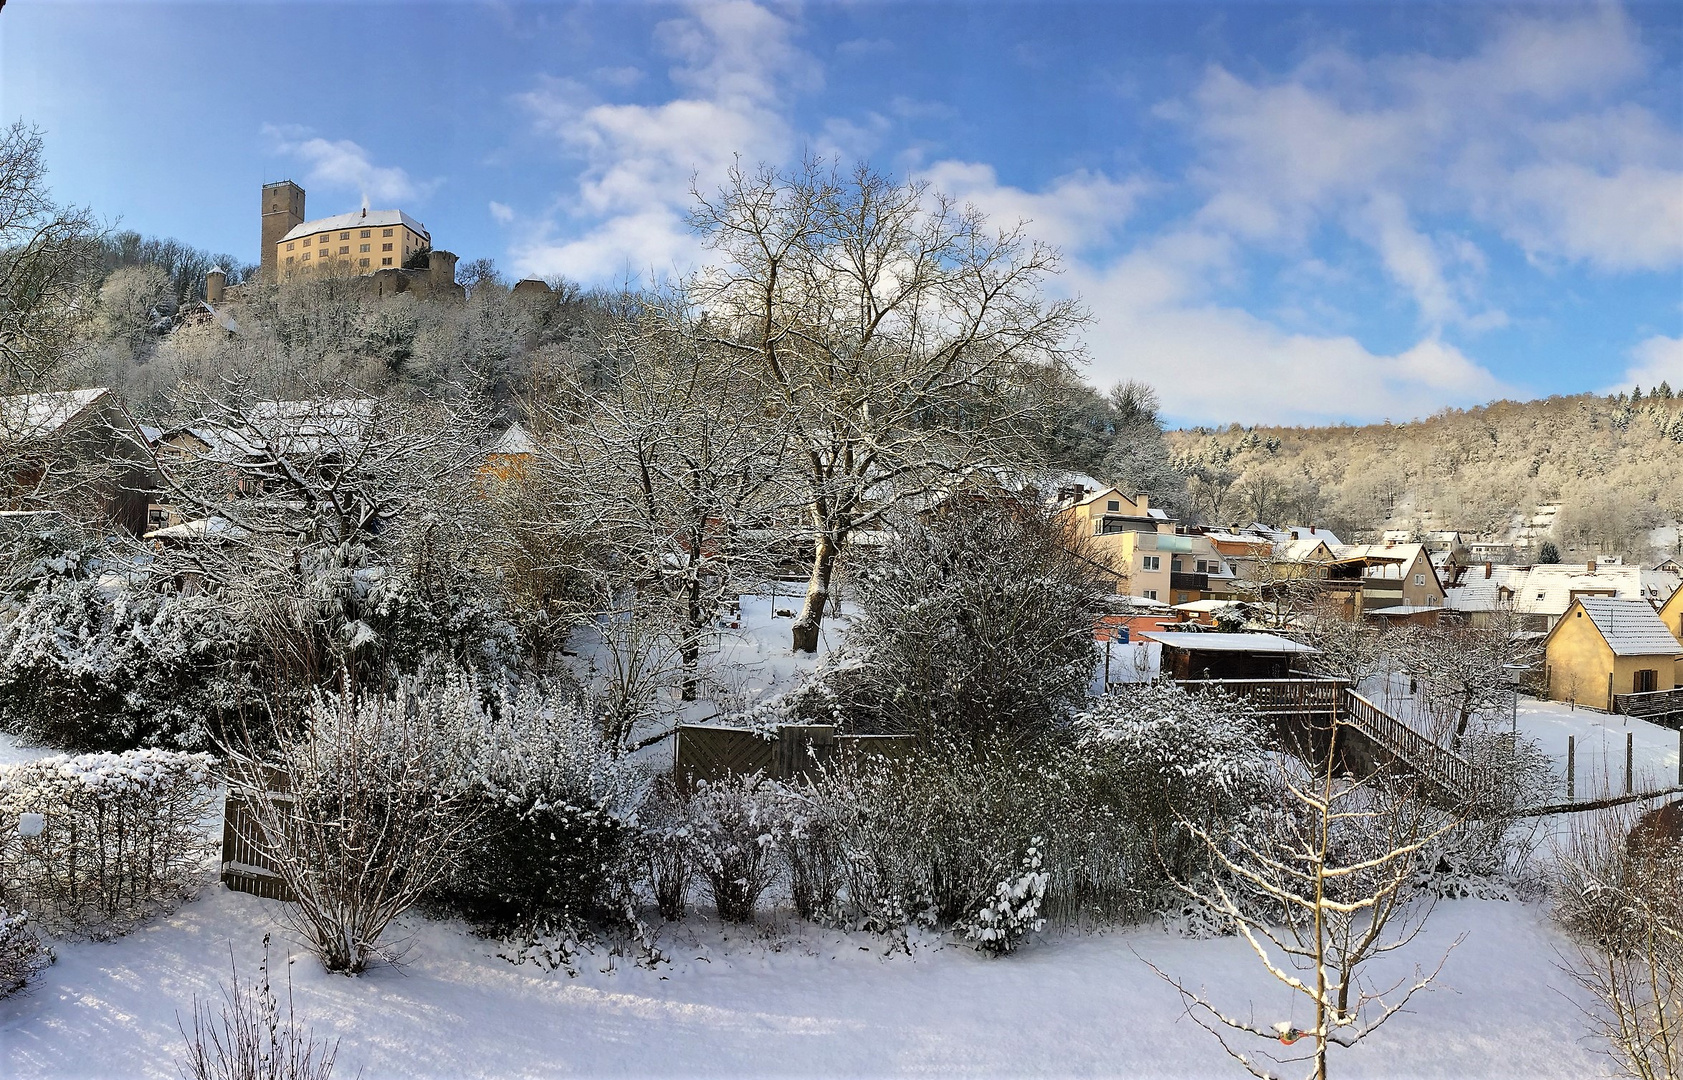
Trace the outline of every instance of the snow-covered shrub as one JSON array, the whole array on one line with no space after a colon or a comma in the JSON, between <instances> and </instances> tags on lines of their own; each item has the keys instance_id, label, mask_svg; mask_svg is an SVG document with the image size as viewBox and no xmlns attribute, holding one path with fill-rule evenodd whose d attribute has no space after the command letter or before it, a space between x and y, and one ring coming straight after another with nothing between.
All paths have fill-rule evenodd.
<instances>
[{"instance_id":1,"label":"snow-covered shrub","mask_svg":"<svg viewBox=\"0 0 1683 1080\"><path fill-rule=\"evenodd\" d=\"M1564 969L1588 994L1592 1003L1583 1011L1593 1033L1606 1043L1608 1053L1624 1075L1647 1078L1683 1076L1683 1043L1675 1034L1683 1020L1683 846L1675 836L1677 819L1670 805L1642 823L1629 805L1600 813L1574 815L1555 853L1552 889L1555 917L1572 938L1575 948L1563 956Z\"/></svg>"},{"instance_id":2,"label":"snow-covered shrub","mask_svg":"<svg viewBox=\"0 0 1683 1080\"><path fill-rule=\"evenodd\" d=\"M701 783L688 800L685 811L691 849L697 869L708 885L718 916L726 922L752 923L760 896L776 881L779 871L774 838L786 810L786 795L780 786L757 774L744 777L732 776L714 783Z\"/></svg>"},{"instance_id":3,"label":"snow-covered shrub","mask_svg":"<svg viewBox=\"0 0 1683 1080\"><path fill-rule=\"evenodd\" d=\"M356 974L365 969L390 922L444 880L460 859L463 843L475 822L471 795L461 782L456 727L461 705L452 695L429 696L407 682L394 695L342 693L316 696L301 732L280 731L276 750L261 756L247 750L233 760L236 781L247 791L254 831L249 840L268 854L295 900L287 910L292 927L313 946L327 970Z\"/></svg>"},{"instance_id":4,"label":"snow-covered shrub","mask_svg":"<svg viewBox=\"0 0 1683 1080\"><path fill-rule=\"evenodd\" d=\"M1019 872L997 884L993 895L972 915L966 918L961 925L966 938L976 943L982 951L1000 954L1011 952L1024 935L1044 929L1045 919L1041 912L1049 878L1042 870L1042 861L1038 848L1041 838L1034 838L1026 852Z\"/></svg>"},{"instance_id":5,"label":"snow-covered shrub","mask_svg":"<svg viewBox=\"0 0 1683 1080\"><path fill-rule=\"evenodd\" d=\"M52 962L53 956L29 927L29 917L23 912L13 914L0 905L0 997L5 997L21 988L39 971Z\"/></svg>"},{"instance_id":6,"label":"snow-covered shrub","mask_svg":"<svg viewBox=\"0 0 1683 1080\"><path fill-rule=\"evenodd\" d=\"M211 1004L194 997L192 1026L180 1025L187 1046L178 1071L185 1080L331 1080L339 1041L318 1040L311 1031L297 1023L289 983L284 1013L269 980L269 937L263 940L264 953L257 978L248 984L242 982L236 965L231 964L232 984L222 986L222 1005L213 1013Z\"/></svg>"},{"instance_id":7,"label":"snow-covered shrub","mask_svg":"<svg viewBox=\"0 0 1683 1080\"><path fill-rule=\"evenodd\" d=\"M1247 704L1213 691L1190 693L1169 683L1138 684L1125 693L1108 695L1075 718L1071 727L1080 752L1090 764L1095 795L1150 838L1170 874L1193 872L1192 855L1200 847L1180 824L1185 820L1216 831L1230 826L1266 800L1278 775L1270 764L1267 732Z\"/></svg>"},{"instance_id":8,"label":"snow-covered shrub","mask_svg":"<svg viewBox=\"0 0 1683 1080\"><path fill-rule=\"evenodd\" d=\"M1540 842L1544 819L1526 814L1526 810L1551 802L1555 780L1551 760L1535 742L1508 733L1473 730L1461 739L1460 750L1482 778L1467 806L1459 808L1458 823L1422 852L1415 884L1445 898L1479 897L1506 898L1516 891L1525 896L1544 887L1540 876L1529 861Z\"/></svg>"},{"instance_id":9,"label":"snow-covered shrub","mask_svg":"<svg viewBox=\"0 0 1683 1080\"><path fill-rule=\"evenodd\" d=\"M670 922L680 921L685 916L690 885L696 869L690 828L681 799L672 778L667 774L656 779L639 814L640 827L637 837L637 854L661 917Z\"/></svg>"},{"instance_id":10,"label":"snow-covered shrub","mask_svg":"<svg viewBox=\"0 0 1683 1080\"><path fill-rule=\"evenodd\" d=\"M837 828L830 805L806 789L787 792L788 804L780 820L776 822L775 841L787 872L789 891L797 914L804 919L819 921L834 913L841 884L840 853L837 842Z\"/></svg>"},{"instance_id":11,"label":"snow-covered shrub","mask_svg":"<svg viewBox=\"0 0 1683 1080\"><path fill-rule=\"evenodd\" d=\"M32 827L0 849L5 885L2 900L26 908L49 928L84 928L98 932L121 931L134 921L192 893L215 841L204 821L213 804L210 756L155 749L46 758L0 769L0 827L15 829L26 815Z\"/></svg>"},{"instance_id":12,"label":"snow-covered shrub","mask_svg":"<svg viewBox=\"0 0 1683 1080\"><path fill-rule=\"evenodd\" d=\"M38 741L75 750L124 750L147 746L191 750L209 749L216 738L239 730L242 719L259 715L261 680L252 631L223 603L208 594L152 593L61 576L35 587L13 619L0 628L0 727Z\"/></svg>"},{"instance_id":13,"label":"snow-covered shrub","mask_svg":"<svg viewBox=\"0 0 1683 1080\"><path fill-rule=\"evenodd\" d=\"M455 672L429 691L458 745L448 763L465 795L461 810L467 817L460 858L434 891L433 898L502 933L541 917L576 922L620 917L632 870L636 815L648 783L644 770L610 752L594 719L573 701L549 697L534 687L496 683L484 690L471 678Z\"/></svg>"},{"instance_id":14,"label":"snow-covered shrub","mask_svg":"<svg viewBox=\"0 0 1683 1080\"><path fill-rule=\"evenodd\" d=\"M961 503L930 524L910 524L855 577L851 597L861 611L848 629L848 647L857 661L845 682L846 708L862 731L1032 740L1055 726L1088 691L1094 666L1093 598L1115 587L1095 561L1078 553L1079 541L1033 506L1017 503L977 507Z\"/></svg>"}]
</instances>

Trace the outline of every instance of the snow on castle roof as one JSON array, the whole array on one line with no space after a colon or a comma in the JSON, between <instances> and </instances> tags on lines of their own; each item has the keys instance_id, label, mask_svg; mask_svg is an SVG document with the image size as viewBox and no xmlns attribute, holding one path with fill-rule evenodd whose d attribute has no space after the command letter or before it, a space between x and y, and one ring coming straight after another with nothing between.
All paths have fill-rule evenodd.
<instances>
[{"instance_id":1,"label":"snow on castle roof","mask_svg":"<svg viewBox=\"0 0 1683 1080\"><path fill-rule=\"evenodd\" d=\"M423 225L399 209L357 211L304 222L294 227L282 238L282 242L326 231L403 225L430 242L430 234Z\"/></svg>"}]
</instances>

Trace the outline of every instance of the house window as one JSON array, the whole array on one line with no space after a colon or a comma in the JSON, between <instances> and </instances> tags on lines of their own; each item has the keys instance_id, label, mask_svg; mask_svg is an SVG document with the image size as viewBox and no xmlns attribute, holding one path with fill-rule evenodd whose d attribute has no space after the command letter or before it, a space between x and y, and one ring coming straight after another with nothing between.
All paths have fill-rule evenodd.
<instances>
[{"instance_id":1,"label":"house window","mask_svg":"<svg viewBox=\"0 0 1683 1080\"><path fill-rule=\"evenodd\" d=\"M1107 512L1118 512L1120 508L1119 500L1109 500L1107 503Z\"/></svg>"},{"instance_id":2,"label":"house window","mask_svg":"<svg viewBox=\"0 0 1683 1080\"><path fill-rule=\"evenodd\" d=\"M311 244L313 237L305 237L302 242L305 246L309 246Z\"/></svg>"},{"instance_id":3,"label":"house window","mask_svg":"<svg viewBox=\"0 0 1683 1080\"><path fill-rule=\"evenodd\" d=\"M358 251L365 253L371 250L371 244L361 244Z\"/></svg>"},{"instance_id":4,"label":"house window","mask_svg":"<svg viewBox=\"0 0 1683 1080\"><path fill-rule=\"evenodd\" d=\"M1414 586L1421 587L1425 585L1425 574L1416 574L1414 577Z\"/></svg>"},{"instance_id":5,"label":"house window","mask_svg":"<svg viewBox=\"0 0 1683 1080\"><path fill-rule=\"evenodd\" d=\"M302 258L303 261L309 261L311 258L311 253L307 251L303 253Z\"/></svg>"},{"instance_id":6,"label":"house window","mask_svg":"<svg viewBox=\"0 0 1683 1080\"><path fill-rule=\"evenodd\" d=\"M1658 673L1656 669L1644 669L1635 671L1633 681L1633 693L1647 693L1656 691L1658 687Z\"/></svg>"},{"instance_id":7,"label":"house window","mask_svg":"<svg viewBox=\"0 0 1683 1080\"><path fill-rule=\"evenodd\" d=\"M286 246L286 250L290 251L295 249L295 242L288 242Z\"/></svg>"},{"instance_id":8,"label":"house window","mask_svg":"<svg viewBox=\"0 0 1683 1080\"><path fill-rule=\"evenodd\" d=\"M391 257L382 258L382 266L391 266L393 261Z\"/></svg>"},{"instance_id":9,"label":"house window","mask_svg":"<svg viewBox=\"0 0 1683 1080\"><path fill-rule=\"evenodd\" d=\"M350 234L347 230L339 234L339 239L344 240L350 239Z\"/></svg>"},{"instance_id":10,"label":"house window","mask_svg":"<svg viewBox=\"0 0 1683 1080\"><path fill-rule=\"evenodd\" d=\"M339 255L345 255L349 254L349 245L341 245L338 250Z\"/></svg>"},{"instance_id":11,"label":"house window","mask_svg":"<svg viewBox=\"0 0 1683 1080\"><path fill-rule=\"evenodd\" d=\"M1142 557L1143 570L1150 571L1157 571L1161 569L1161 561L1160 556L1151 555Z\"/></svg>"},{"instance_id":12,"label":"house window","mask_svg":"<svg viewBox=\"0 0 1683 1080\"><path fill-rule=\"evenodd\" d=\"M1184 603L1188 602L1189 594L1184 592L1177 593L1177 603Z\"/></svg>"},{"instance_id":13,"label":"house window","mask_svg":"<svg viewBox=\"0 0 1683 1080\"><path fill-rule=\"evenodd\" d=\"M1143 590L1142 595L1145 599L1156 600L1158 599L1158 594L1157 590Z\"/></svg>"},{"instance_id":14,"label":"house window","mask_svg":"<svg viewBox=\"0 0 1683 1080\"><path fill-rule=\"evenodd\" d=\"M394 230L390 228L382 229L382 237L390 237L394 235Z\"/></svg>"},{"instance_id":15,"label":"house window","mask_svg":"<svg viewBox=\"0 0 1683 1080\"><path fill-rule=\"evenodd\" d=\"M360 238L368 238L372 236L371 230L367 229L360 230Z\"/></svg>"},{"instance_id":16,"label":"house window","mask_svg":"<svg viewBox=\"0 0 1683 1080\"><path fill-rule=\"evenodd\" d=\"M382 251L388 252L393 250L393 244L389 243L383 243L382 246Z\"/></svg>"},{"instance_id":17,"label":"house window","mask_svg":"<svg viewBox=\"0 0 1683 1080\"><path fill-rule=\"evenodd\" d=\"M363 258L359 260L359 267L363 268L367 268L371 261L367 258Z\"/></svg>"}]
</instances>

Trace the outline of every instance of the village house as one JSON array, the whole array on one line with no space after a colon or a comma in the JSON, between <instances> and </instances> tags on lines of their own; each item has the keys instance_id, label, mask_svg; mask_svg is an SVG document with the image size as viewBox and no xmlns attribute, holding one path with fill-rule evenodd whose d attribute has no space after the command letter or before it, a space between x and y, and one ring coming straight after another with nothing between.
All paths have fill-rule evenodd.
<instances>
[{"instance_id":1,"label":"village house","mask_svg":"<svg viewBox=\"0 0 1683 1080\"><path fill-rule=\"evenodd\" d=\"M1234 577L1232 569L1201 529L1181 527L1162 510L1150 507L1147 494L1126 495L1112 486L1070 501L1056 512L1060 520L1070 523L1078 535L1086 537L1094 557L1118 574L1118 591L1134 596L1173 604L1211 598L1214 593L1228 593Z\"/></svg>"},{"instance_id":2,"label":"village house","mask_svg":"<svg viewBox=\"0 0 1683 1080\"><path fill-rule=\"evenodd\" d=\"M1355 618L1381 609L1408 608L1407 613L1444 607L1446 594L1442 581L1426 547L1419 543L1382 542L1364 545L1340 545L1333 549L1333 562L1327 573L1329 584L1347 583ZM1392 611L1393 617L1404 613Z\"/></svg>"},{"instance_id":3,"label":"village house","mask_svg":"<svg viewBox=\"0 0 1683 1080\"><path fill-rule=\"evenodd\" d=\"M1673 590L1670 596L1658 609L1658 615L1664 626L1683 645L1683 588L1678 588Z\"/></svg>"},{"instance_id":4,"label":"village house","mask_svg":"<svg viewBox=\"0 0 1683 1080\"><path fill-rule=\"evenodd\" d=\"M1648 602L1600 596L1577 596L1545 638L1545 685L1548 698L1616 712L1620 695L1653 693L1675 689L1677 660L1683 657L1683 645L1670 633Z\"/></svg>"},{"instance_id":5,"label":"village house","mask_svg":"<svg viewBox=\"0 0 1683 1080\"><path fill-rule=\"evenodd\" d=\"M109 521L138 534L145 526L147 475L136 442L126 434L129 425L116 397L107 388L43 391L0 398L0 446L4 446L5 491L4 510L38 510L49 495L60 508L71 509L77 517Z\"/></svg>"},{"instance_id":6,"label":"village house","mask_svg":"<svg viewBox=\"0 0 1683 1080\"><path fill-rule=\"evenodd\" d=\"M1475 625L1486 625L1494 613L1510 611L1519 615L1526 628L1540 632L1551 629L1579 596L1662 602L1676 588L1677 578L1659 570L1650 571L1612 558L1577 564L1548 564L1509 566L1484 563L1461 568L1446 592L1446 605Z\"/></svg>"}]
</instances>

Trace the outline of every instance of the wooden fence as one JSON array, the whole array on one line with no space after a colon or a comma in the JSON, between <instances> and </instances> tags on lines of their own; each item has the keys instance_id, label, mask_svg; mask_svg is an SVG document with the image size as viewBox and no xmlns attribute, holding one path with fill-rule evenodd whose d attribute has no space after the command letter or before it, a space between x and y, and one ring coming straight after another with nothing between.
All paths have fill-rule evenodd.
<instances>
[{"instance_id":1,"label":"wooden fence","mask_svg":"<svg viewBox=\"0 0 1683 1080\"><path fill-rule=\"evenodd\" d=\"M761 773L776 781L807 779L815 775L823 765L840 756L866 754L895 759L906 757L912 750L914 739L900 736L840 736L832 725L782 725L773 733L740 728L705 725L680 725L676 731L674 776L681 790L690 791L698 781L713 783L731 776Z\"/></svg>"},{"instance_id":2,"label":"wooden fence","mask_svg":"<svg viewBox=\"0 0 1683 1080\"><path fill-rule=\"evenodd\" d=\"M229 889L271 899L289 901L296 899L280 875L276 864L261 844L261 832L252 809L251 792L231 786L225 801L221 870L221 880ZM285 796L270 796L281 799Z\"/></svg>"},{"instance_id":3,"label":"wooden fence","mask_svg":"<svg viewBox=\"0 0 1683 1080\"><path fill-rule=\"evenodd\" d=\"M1178 684L1189 689L1212 688L1246 700L1260 714L1271 717L1286 716L1312 716L1331 717L1338 712L1347 683L1343 680L1330 678L1301 677L1297 678L1181 680Z\"/></svg>"},{"instance_id":4,"label":"wooden fence","mask_svg":"<svg viewBox=\"0 0 1683 1080\"><path fill-rule=\"evenodd\" d=\"M1678 728L1683 725L1683 686L1676 689L1613 695L1613 713L1636 717L1665 727Z\"/></svg>"}]
</instances>

